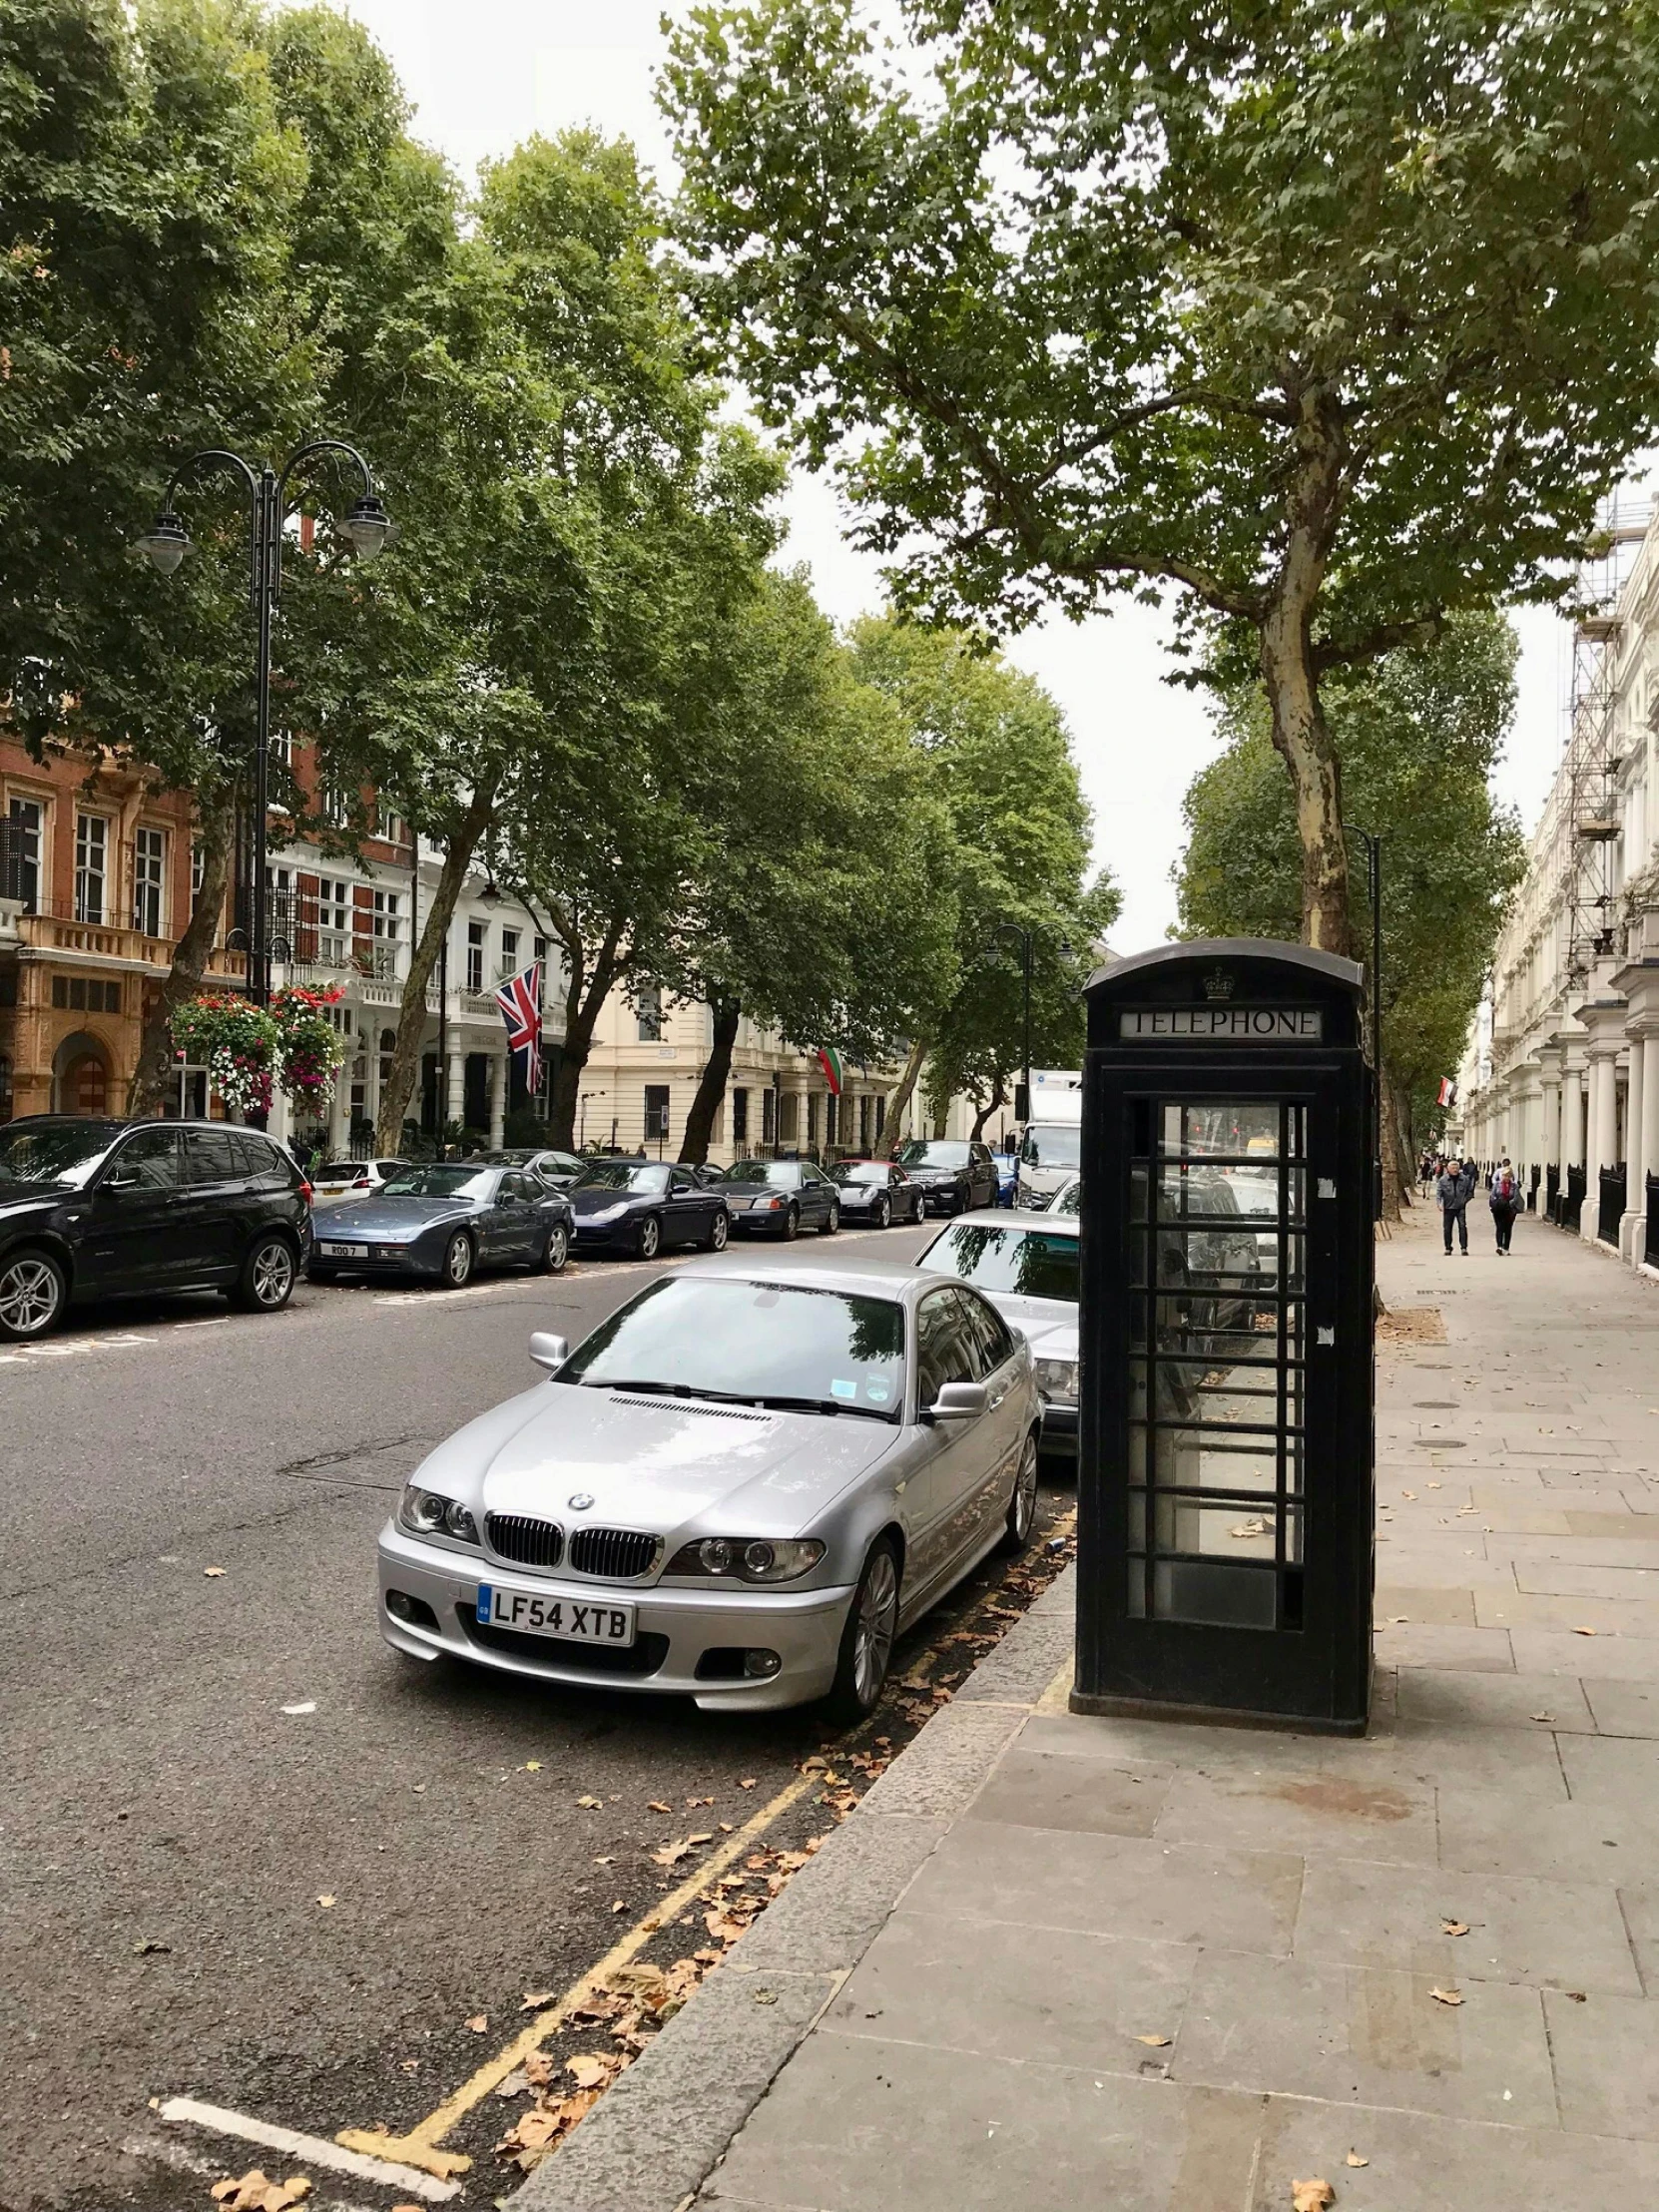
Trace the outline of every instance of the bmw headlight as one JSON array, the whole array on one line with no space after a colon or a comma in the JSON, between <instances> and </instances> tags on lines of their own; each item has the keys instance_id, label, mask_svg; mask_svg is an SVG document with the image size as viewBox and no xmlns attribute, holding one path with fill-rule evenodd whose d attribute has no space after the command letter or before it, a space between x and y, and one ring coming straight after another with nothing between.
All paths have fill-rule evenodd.
<instances>
[{"instance_id":1,"label":"bmw headlight","mask_svg":"<svg viewBox=\"0 0 1659 2212\"><path fill-rule=\"evenodd\" d=\"M765 1585L792 1581L807 1573L824 1558L827 1546L817 1539L756 1539L713 1537L688 1542L672 1559L664 1573Z\"/></svg>"},{"instance_id":2,"label":"bmw headlight","mask_svg":"<svg viewBox=\"0 0 1659 2212\"><path fill-rule=\"evenodd\" d=\"M400 1525L411 1532L422 1534L445 1534L459 1541L476 1545L480 1539L472 1512L459 1502L410 1482L403 1489L397 1516Z\"/></svg>"},{"instance_id":3,"label":"bmw headlight","mask_svg":"<svg viewBox=\"0 0 1659 2212\"><path fill-rule=\"evenodd\" d=\"M1038 1359L1034 1364L1035 1378L1040 1394L1047 1402L1074 1407L1078 1404L1078 1368L1076 1362L1056 1359Z\"/></svg>"}]
</instances>

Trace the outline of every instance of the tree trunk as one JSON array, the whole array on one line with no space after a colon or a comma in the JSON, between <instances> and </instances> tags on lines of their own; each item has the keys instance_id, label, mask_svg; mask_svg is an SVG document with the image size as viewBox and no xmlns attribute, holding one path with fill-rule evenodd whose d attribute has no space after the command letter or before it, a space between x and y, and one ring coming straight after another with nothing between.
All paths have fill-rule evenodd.
<instances>
[{"instance_id":1,"label":"tree trunk","mask_svg":"<svg viewBox=\"0 0 1659 2212\"><path fill-rule=\"evenodd\" d=\"M1272 718L1273 741L1291 773L1303 862L1303 938L1308 945L1347 957L1351 949L1348 857L1343 831L1339 767L1321 704L1311 628L1339 511L1346 444L1340 416L1330 395L1316 388L1299 395L1298 458L1288 489L1285 555L1260 632L1260 666Z\"/></svg>"},{"instance_id":2,"label":"tree trunk","mask_svg":"<svg viewBox=\"0 0 1659 2212\"><path fill-rule=\"evenodd\" d=\"M589 972L580 940L561 933L569 968L565 1031L549 1111L548 1142L552 1147L569 1151L575 1148L582 1075L588 1060L598 1016L626 965L616 956L624 921L615 916Z\"/></svg>"},{"instance_id":3,"label":"tree trunk","mask_svg":"<svg viewBox=\"0 0 1659 2212\"><path fill-rule=\"evenodd\" d=\"M1385 1066L1377 1071L1380 1105L1380 1161L1382 1217L1385 1222L1397 1223L1400 1217L1400 1195L1396 1127L1396 1102L1390 1075Z\"/></svg>"},{"instance_id":4,"label":"tree trunk","mask_svg":"<svg viewBox=\"0 0 1659 2212\"><path fill-rule=\"evenodd\" d=\"M912 1044L897 1088L888 1101L883 1132L884 1153L887 1158L893 1158L902 1140L903 1117L912 1097L927 1050L926 1036L918 1036Z\"/></svg>"},{"instance_id":5,"label":"tree trunk","mask_svg":"<svg viewBox=\"0 0 1659 2212\"><path fill-rule=\"evenodd\" d=\"M1006 1102L1004 1085L999 1080L986 1102L976 1113L971 1130L971 1139L976 1142L982 1139L984 1127L990 1116L1001 1108Z\"/></svg>"},{"instance_id":6,"label":"tree trunk","mask_svg":"<svg viewBox=\"0 0 1659 2212\"><path fill-rule=\"evenodd\" d=\"M713 1004L713 1042L688 1114L679 1159L683 1165L705 1165L707 1160L715 1119L725 1095L742 1011L736 1000L719 1000Z\"/></svg>"},{"instance_id":7,"label":"tree trunk","mask_svg":"<svg viewBox=\"0 0 1659 2212\"><path fill-rule=\"evenodd\" d=\"M382 1087L376 1130L376 1145L383 1154L396 1155L402 1151L403 1124L416 1082L425 1027L427 985L441 949L472 857L492 818L498 785L494 779L477 790L448 842L432 904L411 958L400 1001L395 1046L387 1079ZM446 1100L440 1095L438 1111L440 1138L446 1111Z\"/></svg>"},{"instance_id":8,"label":"tree trunk","mask_svg":"<svg viewBox=\"0 0 1659 2212\"><path fill-rule=\"evenodd\" d=\"M174 1065L170 1022L175 1009L200 992L221 919L231 870L236 811L236 790L228 785L200 812L203 865L202 881L186 930L177 943L171 965L160 994L144 1024L137 1064L126 1111L133 1118L146 1118L160 1112Z\"/></svg>"}]
</instances>

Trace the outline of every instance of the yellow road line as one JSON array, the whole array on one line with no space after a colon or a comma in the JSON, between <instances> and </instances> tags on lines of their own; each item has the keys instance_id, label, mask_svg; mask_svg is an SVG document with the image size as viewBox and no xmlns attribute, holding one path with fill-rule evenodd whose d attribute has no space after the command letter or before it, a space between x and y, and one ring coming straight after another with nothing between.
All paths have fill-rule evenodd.
<instances>
[{"instance_id":1,"label":"yellow road line","mask_svg":"<svg viewBox=\"0 0 1659 2212\"><path fill-rule=\"evenodd\" d=\"M484 2063L438 2108L401 2137L374 2130L342 2129L334 2139L347 2148L406 2163L447 2179L469 2168L469 2158L440 2148L442 2140L469 2111L514 2071L607 1982L608 1976L633 1959L659 1931L696 1900L711 1881L723 1873L778 1819L823 1780L817 1775L795 1779L700 1864L694 1874L624 1935L601 1959L552 2004L537 2013L512 2041Z\"/></svg>"}]
</instances>

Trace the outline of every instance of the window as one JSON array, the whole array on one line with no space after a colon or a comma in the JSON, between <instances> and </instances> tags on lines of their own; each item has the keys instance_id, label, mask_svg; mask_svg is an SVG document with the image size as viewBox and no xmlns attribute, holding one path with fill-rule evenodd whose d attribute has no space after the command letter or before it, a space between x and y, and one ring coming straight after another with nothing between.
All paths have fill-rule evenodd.
<instances>
[{"instance_id":1,"label":"window","mask_svg":"<svg viewBox=\"0 0 1659 2212\"><path fill-rule=\"evenodd\" d=\"M230 1132L216 1130L211 1132L186 1132L186 1152L189 1182L193 1184L219 1184L243 1179L243 1171Z\"/></svg>"},{"instance_id":2,"label":"window","mask_svg":"<svg viewBox=\"0 0 1659 2212\"><path fill-rule=\"evenodd\" d=\"M9 801L8 816L9 836L6 850L0 854L0 896L14 897L21 901L25 911L33 912L38 909L41 887L40 870L43 817L43 808L39 802L14 797Z\"/></svg>"},{"instance_id":3,"label":"window","mask_svg":"<svg viewBox=\"0 0 1659 2212\"><path fill-rule=\"evenodd\" d=\"M833 1146L837 1140L839 1099L831 1093L826 1100L826 1143Z\"/></svg>"},{"instance_id":4,"label":"window","mask_svg":"<svg viewBox=\"0 0 1659 2212\"><path fill-rule=\"evenodd\" d=\"M205 875L205 848L201 839L193 839L191 851L191 893L193 908L200 896Z\"/></svg>"},{"instance_id":5,"label":"window","mask_svg":"<svg viewBox=\"0 0 1659 2212\"><path fill-rule=\"evenodd\" d=\"M333 827L342 828L348 824L350 816L350 795L344 788L332 782L325 782L321 788L319 799L322 818Z\"/></svg>"},{"instance_id":6,"label":"window","mask_svg":"<svg viewBox=\"0 0 1659 2212\"><path fill-rule=\"evenodd\" d=\"M670 1092L668 1085L646 1085L645 1090L645 1135L648 1141L654 1139L666 1140L669 1134Z\"/></svg>"},{"instance_id":7,"label":"window","mask_svg":"<svg viewBox=\"0 0 1659 2212\"><path fill-rule=\"evenodd\" d=\"M324 963L343 965L349 958L351 949L352 911L351 883L345 879L319 877L317 888L318 957Z\"/></svg>"},{"instance_id":8,"label":"window","mask_svg":"<svg viewBox=\"0 0 1659 2212\"><path fill-rule=\"evenodd\" d=\"M113 1155L109 1177L112 1183L133 1184L145 1189L173 1189L182 1183L179 1133L159 1127L138 1131Z\"/></svg>"},{"instance_id":9,"label":"window","mask_svg":"<svg viewBox=\"0 0 1659 2212\"><path fill-rule=\"evenodd\" d=\"M546 995L548 940L544 935L537 934L532 937L532 956L540 971L538 979L539 1004L545 1007Z\"/></svg>"},{"instance_id":10,"label":"window","mask_svg":"<svg viewBox=\"0 0 1659 2212\"><path fill-rule=\"evenodd\" d=\"M638 1041L655 1043L662 1042L663 1028L662 998L660 989L650 988L640 990L636 1002L638 1025Z\"/></svg>"},{"instance_id":11,"label":"window","mask_svg":"<svg viewBox=\"0 0 1659 2212\"><path fill-rule=\"evenodd\" d=\"M954 1292L944 1291L927 1296L917 1311L917 1405L924 1409L933 1404L945 1382L976 1381L980 1355L969 1334L965 1315Z\"/></svg>"},{"instance_id":12,"label":"window","mask_svg":"<svg viewBox=\"0 0 1659 2212\"><path fill-rule=\"evenodd\" d=\"M517 928L502 927L500 938L499 979L504 982L518 971L521 932Z\"/></svg>"},{"instance_id":13,"label":"window","mask_svg":"<svg viewBox=\"0 0 1659 2212\"><path fill-rule=\"evenodd\" d=\"M465 987L469 993L480 994L483 989L484 970L487 941L487 923L472 921L467 924Z\"/></svg>"},{"instance_id":14,"label":"window","mask_svg":"<svg viewBox=\"0 0 1659 2212\"><path fill-rule=\"evenodd\" d=\"M810 1147L818 1144L819 1117L819 1093L809 1093L807 1101L807 1141Z\"/></svg>"},{"instance_id":15,"label":"window","mask_svg":"<svg viewBox=\"0 0 1659 2212\"><path fill-rule=\"evenodd\" d=\"M101 924L105 918L110 824L106 817L78 813L76 820L76 844L74 916L79 923Z\"/></svg>"},{"instance_id":16,"label":"window","mask_svg":"<svg viewBox=\"0 0 1659 2212\"><path fill-rule=\"evenodd\" d=\"M734 1145L741 1146L748 1141L749 1129L749 1090L745 1088L735 1088L732 1094L732 1133Z\"/></svg>"},{"instance_id":17,"label":"window","mask_svg":"<svg viewBox=\"0 0 1659 2212\"><path fill-rule=\"evenodd\" d=\"M776 1091L769 1087L762 1092L762 1144L772 1144L775 1140L776 1118Z\"/></svg>"},{"instance_id":18,"label":"window","mask_svg":"<svg viewBox=\"0 0 1659 2212\"><path fill-rule=\"evenodd\" d=\"M867 1153L870 1148L870 1108L871 1102L867 1093L858 1098L858 1148L861 1153Z\"/></svg>"},{"instance_id":19,"label":"window","mask_svg":"<svg viewBox=\"0 0 1659 2212\"><path fill-rule=\"evenodd\" d=\"M271 731L270 744L271 758L291 769L293 755L293 739L291 729L279 728Z\"/></svg>"},{"instance_id":20,"label":"window","mask_svg":"<svg viewBox=\"0 0 1659 2212\"><path fill-rule=\"evenodd\" d=\"M401 925L401 893L375 888L372 894L372 933L374 937L395 941L399 938Z\"/></svg>"},{"instance_id":21,"label":"window","mask_svg":"<svg viewBox=\"0 0 1659 2212\"><path fill-rule=\"evenodd\" d=\"M402 844L408 840L408 829L405 821L400 814L388 809L381 809L378 816L379 833L383 840L395 844Z\"/></svg>"},{"instance_id":22,"label":"window","mask_svg":"<svg viewBox=\"0 0 1659 2212\"><path fill-rule=\"evenodd\" d=\"M166 832L160 829L140 828L135 837L134 888L134 928L151 938L163 936L166 914Z\"/></svg>"},{"instance_id":23,"label":"window","mask_svg":"<svg viewBox=\"0 0 1659 2212\"><path fill-rule=\"evenodd\" d=\"M58 974L53 977L52 1001L55 1008L117 1013L121 1011L122 986L120 980Z\"/></svg>"}]
</instances>

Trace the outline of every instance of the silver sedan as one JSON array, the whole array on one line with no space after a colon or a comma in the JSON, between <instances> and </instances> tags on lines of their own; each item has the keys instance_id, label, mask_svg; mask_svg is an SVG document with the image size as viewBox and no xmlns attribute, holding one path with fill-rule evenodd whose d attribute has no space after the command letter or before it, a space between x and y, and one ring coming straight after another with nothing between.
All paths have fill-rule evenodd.
<instances>
[{"instance_id":1,"label":"silver sedan","mask_svg":"<svg viewBox=\"0 0 1659 2212\"><path fill-rule=\"evenodd\" d=\"M859 1719L878 1701L895 1637L996 1547L1023 1549L1034 1523L1040 1407L1028 1347L973 1288L895 1264L792 1264L770 1268L706 1262L653 1282L571 1352L560 1338L533 1336L530 1352L547 1379L458 1430L415 1470L379 1540L380 1628L390 1644L416 1660L452 1657L540 1679L689 1694L704 1709L772 1708L828 1697L839 1718Z\"/></svg>"}]
</instances>

